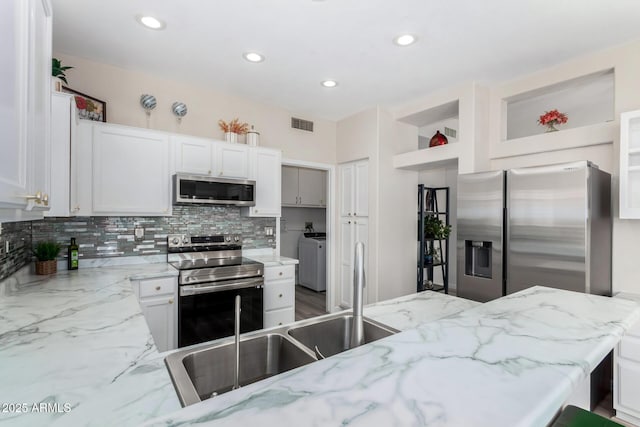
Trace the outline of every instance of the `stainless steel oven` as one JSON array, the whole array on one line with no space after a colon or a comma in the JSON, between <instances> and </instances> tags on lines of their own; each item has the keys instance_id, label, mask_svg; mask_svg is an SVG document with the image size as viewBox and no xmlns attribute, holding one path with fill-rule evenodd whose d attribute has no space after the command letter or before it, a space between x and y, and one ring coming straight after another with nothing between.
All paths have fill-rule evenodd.
<instances>
[{"instance_id":1,"label":"stainless steel oven","mask_svg":"<svg viewBox=\"0 0 640 427\"><path fill-rule=\"evenodd\" d=\"M241 240L239 236L204 236L170 235L168 239L168 262L179 270L178 341L179 347L195 344L233 335L234 331L234 303L236 295L241 295L241 333L247 332L263 328L263 274L264 268L261 263L241 257Z\"/></svg>"}]
</instances>

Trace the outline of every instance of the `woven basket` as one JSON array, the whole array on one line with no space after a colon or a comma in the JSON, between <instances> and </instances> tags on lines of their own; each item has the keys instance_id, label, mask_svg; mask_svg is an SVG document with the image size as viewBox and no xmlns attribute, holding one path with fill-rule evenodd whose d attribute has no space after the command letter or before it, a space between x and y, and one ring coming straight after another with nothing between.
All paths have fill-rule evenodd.
<instances>
[{"instance_id":1,"label":"woven basket","mask_svg":"<svg viewBox=\"0 0 640 427\"><path fill-rule=\"evenodd\" d=\"M46 275L53 274L57 272L57 260L50 260L48 261L36 261L35 265L36 275Z\"/></svg>"}]
</instances>

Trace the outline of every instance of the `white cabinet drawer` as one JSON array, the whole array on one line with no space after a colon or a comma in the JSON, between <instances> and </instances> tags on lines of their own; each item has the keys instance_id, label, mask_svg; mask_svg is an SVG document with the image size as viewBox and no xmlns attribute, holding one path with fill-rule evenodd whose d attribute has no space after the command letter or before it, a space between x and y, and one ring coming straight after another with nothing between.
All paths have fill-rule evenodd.
<instances>
[{"instance_id":1,"label":"white cabinet drawer","mask_svg":"<svg viewBox=\"0 0 640 427\"><path fill-rule=\"evenodd\" d=\"M633 336L625 336L620 342L619 352L619 356L625 358L632 360L636 362L640 362L640 338Z\"/></svg>"},{"instance_id":2,"label":"white cabinet drawer","mask_svg":"<svg viewBox=\"0 0 640 427\"><path fill-rule=\"evenodd\" d=\"M293 307L295 299L295 286L291 280L285 280L265 284L264 289L264 311L279 309L287 307Z\"/></svg>"},{"instance_id":3,"label":"white cabinet drawer","mask_svg":"<svg viewBox=\"0 0 640 427\"><path fill-rule=\"evenodd\" d=\"M158 278L154 279L140 280L140 298L154 297L163 295L174 294L177 288L177 277L167 277L165 278Z\"/></svg>"},{"instance_id":4,"label":"white cabinet drawer","mask_svg":"<svg viewBox=\"0 0 640 427\"><path fill-rule=\"evenodd\" d=\"M266 283L273 280L290 279L294 278L295 272L295 265L283 265L285 266L265 267L264 279Z\"/></svg>"},{"instance_id":5,"label":"white cabinet drawer","mask_svg":"<svg viewBox=\"0 0 640 427\"><path fill-rule=\"evenodd\" d=\"M293 308L287 308L285 309L270 311L264 313L264 328L268 328L276 326L279 326L295 322L295 313Z\"/></svg>"},{"instance_id":6,"label":"white cabinet drawer","mask_svg":"<svg viewBox=\"0 0 640 427\"><path fill-rule=\"evenodd\" d=\"M617 410L621 406L625 408L630 409L636 414L640 414L640 365L629 363L619 362L617 366L618 372L618 394L617 392L618 400L617 405L615 405Z\"/></svg>"}]
</instances>

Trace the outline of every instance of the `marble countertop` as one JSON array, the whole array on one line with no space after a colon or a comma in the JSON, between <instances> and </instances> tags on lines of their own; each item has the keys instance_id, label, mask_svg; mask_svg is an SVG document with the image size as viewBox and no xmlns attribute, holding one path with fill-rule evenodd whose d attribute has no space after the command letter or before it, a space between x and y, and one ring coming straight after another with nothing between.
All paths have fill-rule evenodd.
<instances>
[{"instance_id":1,"label":"marble countertop","mask_svg":"<svg viewBox=\"0 0 640 427\"><path fill-rule=\"evenodd\" d=\"M586 376L640 314L635 302L536 287L483 305L449 296L427 292L365 307L365 315L404 332L197 404L181 409L163 361L166 354L158 353L129 281L175 274L175 270L163 263L157 264L101 267L60 272L47 278L21 272L0 283L0 379L0 403L17 404L47 403L60 412L34 413L0 412L0 424L33 426L106 425L172 425L197 423L216 425L356 425L513 426L544 425L576 385Z\"/></svg>"},{"instance_id":2,"label":"marble countertop","mask_svg":"<svg viewBox=\"0 0 640 427\"><path fill-rule=\"evenodd\" d=\"M13 426L137 425L154 417L176 411L181 408L164 363L164 356L158 353L128 278L145 278L173 275L175 270L163 263L144 265L113 266L59 272L51 276L36 276L22 271L0 283L0 379L0 404L27 404L30 413L6 412L0 412L0 423ZM34 413L31 409L32 403L59 404L60 412ZM70 405L71 411L64 412L64 404Z\"/></svg>"},{"instance_id":3,"label":"marble countertop","mask_svg":"<svg viewBox=\"0 0 640 427\"><path fill-rule=\"evenodd\" d=\"M246 256L251 259L262 263L268 267L272 266L285 265L294 265L300 262L296 259L275 255L252 255Z\"/></svg>"},{"instance_id":4,"label":"marble countertop","mask_svg":"<svg viewBox=\"0 0 640 427\"><path fill-rule=\"evenodd\" d=\"M130 283L134 280L177 275L177 270L165 263L133 265L118 265L110 262L74 271L61 270L54 276L35 276L25 269L0 283L0 379L0 403L29 404L45 402L59 405L62 413L34 413L0 412L0 425L22 426L117 425L123 426L137 425L159 416L180 412L181 408L164 363L167 353L158 353ZM366 307L365 314L398 329L410 328L424 321L442 317L476 304L456 298L435 293L412 295ZM71 411L64 412L64 404L71 405ZM282 257L285 263L292 259Z\"/></svg>"},{"instance_id":5,"label":"marble countertop","mask_svg":"<svg viewBox=\"0 0 640 427\"><path fill-rule=\"evenodd\" d=\"M615 345L628 328L640 317L640 308L635 302L541 287L534 287L415 328L216 397L152 421L146 425L179 425L195 423L210 426L269 425L323 426L351 425L356 426L510 426L545 426L574 390Z\"/></svg>"}]
</instances>

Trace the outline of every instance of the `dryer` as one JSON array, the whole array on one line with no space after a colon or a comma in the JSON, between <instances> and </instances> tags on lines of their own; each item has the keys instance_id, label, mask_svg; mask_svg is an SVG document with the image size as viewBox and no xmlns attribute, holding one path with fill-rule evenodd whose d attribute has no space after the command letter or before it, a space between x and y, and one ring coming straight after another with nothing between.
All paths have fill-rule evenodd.
<instances>
[{"instance_id":1,"label":"dryer","mask_svg":"<svg viewBox=\"0 0 640 427\"><path fill-rule=\"evenodd\" d=\"M314 232L307 232L300 236L299 241L298 255L299 261L299 284L317 292L326 291L326 233Z\"/></svg>"}]
</instances>

